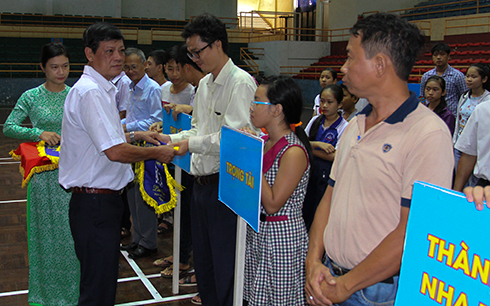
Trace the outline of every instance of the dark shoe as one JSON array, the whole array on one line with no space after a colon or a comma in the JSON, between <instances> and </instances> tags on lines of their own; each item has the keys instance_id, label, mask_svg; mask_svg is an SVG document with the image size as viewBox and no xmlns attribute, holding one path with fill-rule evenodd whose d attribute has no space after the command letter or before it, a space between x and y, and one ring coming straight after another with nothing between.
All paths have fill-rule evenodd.
<instances>
[{"instance_id":1,"label":"dark shoe","mask_svg":"<svg viewBox=\"0 0 490 306\"><path fill-rule=\"evenodd\" d=\"M157 249L148 249L140 245L134 250L134 251L129 254L129 258L133 259L137 259L147 257L151 255L152 254L157 253Z\"/></svg>"},{"instance_id":2,"label":"dark shoe","mask_svg":"<svg viewBox=\"0 0 490 306\"><path fill-rule=\"evenodd\" d=\"M120 248L122 250L130 252L136 250L138 246L138 243L132 242L132 243L124 245L121 245Z\"/></svg>"}]
</instances>

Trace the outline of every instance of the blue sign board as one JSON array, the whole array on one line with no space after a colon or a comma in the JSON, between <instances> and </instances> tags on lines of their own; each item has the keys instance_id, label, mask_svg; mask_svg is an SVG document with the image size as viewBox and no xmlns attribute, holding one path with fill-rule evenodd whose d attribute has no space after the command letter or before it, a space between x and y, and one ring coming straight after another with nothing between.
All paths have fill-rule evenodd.
<instances>
[{"instance_id":1,"label":"blue sign board","mask_svg":"<svg viewBox=\"0 0 490 306\"><path fill-rule=\"evenodd\" d=\"M260 203L261 195L262 173L262 165L263 149L264 143L262 139L226 126L221 129L220 156L220 162L219 199L237 214L241 216L255 231L259 232Z\"/></svg>"},{"instance_id":2,"label":"blue sign board","mask_svg":"<svg viewBox=\"0 0 490 306\"><path fill-rule=\"evenodd\" d=\"M490 269L490 246L486 232L490 218L490 209L486 208L482 211L477 211L474 204L467 202L464 194L425 183L415 182L413 189L413 193L408 223L398 291L394 306L422 305L481 306L490 305L490 289L489 285Z\"/></svg>"},{"instance_id":3,"label":"blue sign board","mask_svg":"<svg viewBox=\"0 0 490 306\"><path fill-rule=\"evenodd\" d=\"M191 130L191 122L192 116L182 113L178 114L176 122L173 118L173 110L168 114L163 110L163 134L175 134L180 132L184 130ZM179 167L188 173L190 173L190 165L191 159L190 154L188 151L185 155L181 156L175 156L172 162L174 165Z\"/></svg>"}]
</instances>

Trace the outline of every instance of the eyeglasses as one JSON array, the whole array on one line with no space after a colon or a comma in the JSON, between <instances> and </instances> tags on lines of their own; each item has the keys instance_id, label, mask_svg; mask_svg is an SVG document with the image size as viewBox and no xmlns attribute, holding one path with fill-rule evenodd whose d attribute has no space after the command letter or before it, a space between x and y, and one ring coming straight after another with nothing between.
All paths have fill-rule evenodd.
<instances>
[{"instance_id":1,"label":"eyeglasses","mask_svg":"<svg viewBox=\"0 0 490 306\"><path fill-rule=\"evenodd\" d=\"M212 44L214 43L214 41L208 44L204 47L194 52L188 52L187 55L191 60L197 59L196 60L200 58L200 56L199 54Z\"/></svg>"},{"instance_id":2,"label":"eyeglasses","mask_svg":"<svg viewBox=\"0 0 490 306\"><path fill-rule=\"evenodd\" d=\"M141 65L136 66L138 65L127 66L129 65L124 65L123 68L124 71L130 71L128 70L136 71L144 64L139 64Z\"/></svg>"},{"instance_id":3,"label":"eyeglasses","mask_svg":"<svg viewBox=\"0 0 490 306\"><path fill-rule=\"evenodd\" d=\"M268 102L255 101L251 101L251 108L254 112L256 104L267 105L272 105L272 103Z\"/></svg>"}]
</instances>

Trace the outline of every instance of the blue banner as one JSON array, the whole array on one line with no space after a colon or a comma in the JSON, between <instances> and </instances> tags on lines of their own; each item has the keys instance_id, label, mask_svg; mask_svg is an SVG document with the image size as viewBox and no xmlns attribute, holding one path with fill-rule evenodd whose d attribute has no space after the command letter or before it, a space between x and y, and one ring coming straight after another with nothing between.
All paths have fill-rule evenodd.
<instances>
[{"instance_id":1,"label":"blue banner","mask_svg":"<svg viewBox=\"0 0 490 306\"><path fill-rule=\"evenodd\" d=\"M177 121L174 121L172 113L174 113L172 109L169 115L164 110L163 115L163 134L175 134L180 132L184 130L191 130L191 124L192 116L182 113L178 114ZM188 173L190 173L190 165L191 159L190 154L188 151L185 155L181 156L175 156L172 162L174 165L179 167Z\"/></svg>"},{"instance_id":2,"label":"blue banner","mask_svg":"<svg viewBox=\"0 0 490 306\"><path fill-rule=\"evenodd\" d=\"M490 246L486 232L490 218L490 209L486 208L482 211L477 211L474 204L468 203L464 195L457 192L421 182L415 182L413 189L413 195L408 223L398 291L394 306L422 305L481 306L490 305L490 290L489 286L490 266Z\"/></svg>"},{"instance_id":3,"label":"blue banner","mask_svg":"<svg viewBox=\"0 0 490 306\"><path fill-rule=\"evenodd\" d=\"M264 143L262 139L226 126L221 128L219 186L219 199L237 214L241 216L255 231L259 232L260 203L261 195L263 149Z\"/></svg>"}]
</instances>

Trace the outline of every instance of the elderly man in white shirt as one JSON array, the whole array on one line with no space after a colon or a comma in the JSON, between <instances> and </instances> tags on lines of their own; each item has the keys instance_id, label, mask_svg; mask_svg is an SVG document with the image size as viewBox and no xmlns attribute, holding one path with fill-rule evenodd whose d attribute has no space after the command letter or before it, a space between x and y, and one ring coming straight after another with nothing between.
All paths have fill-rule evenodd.
<instances>
[{"instance_id":1,"label":"elderly man in white shirt","mask_svg":"<svg viewBox=\"0 0 490 306\"><path fill-rule=\"evenodd\" d=\"M75 250L80 263L81 273L79 305L114 305L117 284L121 217L123 210L121 191L134 177L129 163L150 159L157 159L161 162L170 162L175 154L172 147L158 145L163 138L152 132L123 133L115 100L116 88L110 80L121 73L124 57L124 39L122 33L113 25L98 22L88 27L83 34L83 39L88 65L84 67L84 73L71 90L66 99L62 126L59 181L64 188L72 192L69 211L70 225L75 245ZM154 147L137 147L127 143L142 140L158 144Z\"/></svg>"}]
</instances>

